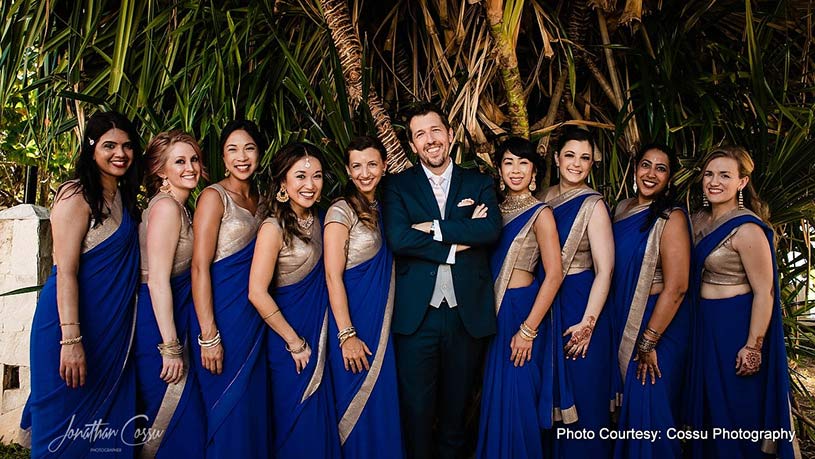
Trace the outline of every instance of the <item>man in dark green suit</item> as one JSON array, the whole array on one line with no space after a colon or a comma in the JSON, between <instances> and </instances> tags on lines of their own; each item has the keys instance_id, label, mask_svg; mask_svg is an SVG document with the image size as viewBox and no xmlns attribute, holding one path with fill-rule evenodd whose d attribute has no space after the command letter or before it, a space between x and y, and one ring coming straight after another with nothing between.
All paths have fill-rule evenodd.
<instances>
[{"instance_id":1,"label":"man in dark green suit","mask_svg":"<svg viewBox=\"0 0 815 459\"><path fill-rule=\"evenodd\" d=\"M383 207L386 238L396 257L396 291L392 325L399 383L401 418L408 458L427 459L432 457L459 458L465 455L465 420L472 391L481 376L479 371L487 337L495 333L494 297L489 266L489 248L499 237L501 220L492 179L476 171L463 169L451 162L450 153L453 135L445 114L432 104L421 104L408 116L408 136L411 148L419 156L420 164L390 178L385 186ZM437 426L436 439L433 434L433 425Z\"/></svg>"}]
</instances>

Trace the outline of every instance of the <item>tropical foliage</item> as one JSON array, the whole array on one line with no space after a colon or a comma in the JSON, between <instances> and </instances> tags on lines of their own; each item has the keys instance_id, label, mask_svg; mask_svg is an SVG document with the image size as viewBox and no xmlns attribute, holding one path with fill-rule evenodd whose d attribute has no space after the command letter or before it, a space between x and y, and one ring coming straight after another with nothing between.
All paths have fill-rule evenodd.
<instances>
[{"instance_id":1,"label":"tropical foliage","mask_svg":"<svg viewBox=\"0 0 815 459\"><path fill-rule=\"evenodd\" d=\"M403 109L417 100L434 99L450 113L458 143L457 161L489 170L494 143L510 133L532 137L546 159L561 123L588 125L598 133L602 155L591 180L613 203L630 194L631 155L642 142L657 140L679 150L686 168L679 180L691 198L699 194L691 179L699 158L715 144L734 143L746 146L757 161L755 180L760 193L769 203L777 234L791 359L815 355L815 333L802 319L811 308L812 237L815 218L815 62L812 0L688 0L683 2L592 0L402 0L386 2L331 0L228 0L224 1L140 0L105 1L7 0L0 6L0 206L19 202L21 165L39 165L41 187L37 202L47 204L57 183L65 178L83 121L96 109L117 109L138 121L145 139L163 129L180 128L194 133L202 142L213 179L223 174L216 138L221 125L236 116L257 120L270 139L264 165L281 145L293 139L309 141L326 151L333 179L328 194L334 196L345 177L340 151L356 133L377 133L387 142L392 168L401 169L412 156L401 131Z\"/></svg>"}]
</instances>

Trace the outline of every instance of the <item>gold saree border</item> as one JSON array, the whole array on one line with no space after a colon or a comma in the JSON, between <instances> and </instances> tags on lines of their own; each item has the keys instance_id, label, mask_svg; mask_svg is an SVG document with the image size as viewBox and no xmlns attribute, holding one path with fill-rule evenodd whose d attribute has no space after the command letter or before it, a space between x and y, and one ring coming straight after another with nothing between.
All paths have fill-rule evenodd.
<instances>
[{"instance_id":1,"label":"gold saree border","mask_svg":"<svg viewBox=\"0 0 815 459\"><path fill-rule=\"evenodd\" d=\"M596 204L602 200L602 196L597 194L588 198L584 201L578 213L568 236L563 246L561 253L563 274L566 275L573 261L580 243L587 228L592 214ZM582 195L582 194L574 196L575 197Z\"/></svg>"},{"instance_id":2,"label":"gold saree border","mask_svg":"<svg viewBox=\"0 0 815 459\"><path fill-rule=\"evenodd\" d=\"M577 197L581 196L585 194L594 194L601 195L597 191L589 187L584 188L579 188L567 191L549 200L544 201L553 208L556 208L563 204L564 204Z\"/></svg>"},{"instance_id":3,"label":"gold saree border","mask_svg":"<svg viewBox=\"0 0 815 459\"><path fill-rule=\"evenodd\" d=\"M723 225L732 219L743 216L753 216L760 220L762 219L748 209L735 209L726 213L711 223L711 225L707 228L703 228L694 242L696 244Z\"/></svg>"},{"instance_id":4,"label":"gold saree border","mask_svg":"<svg viewBox=\"0 0 815 459\"><path fill-rule=\"evenodd\" d=\"M646 210L650 207L650 203L642 204L636 204L636 198L628 198L618 203L613 219L614 223Z\"/></svg>"},{"instance_id":5,"label":"gold saree border","mask_svg":"<svg viewBox=\"0 0 815 459\"><path fill-rule=\"evenodd\" d=\"M306 388L300 401L302 403L315 393L322 381L325 367L328 330L328 310L326 310L324 314L319 340L316 366L313 374Z\"/></svg>"},{"instance_id":6,"label":"gold saree border","mask_svg":"<svg viewBox=\"0 0 815 459\"><path fill-rule=\"evenodd\" d=\"M395 266L392 262L388 297L386 305L384 318L378 341L377 350L369 370L359 390L352 400L338 423L338 427L341 446L344 444L358 421L367 403L380 375L388 343L394 303L395 291Z\"/></svg>"},{"instance_id":7,"label":"gold saree border","mask_svg":"<svg viewBox=\"0 0 815 459\"><path fill-rule=\"evenodd\" d=\"M191 370L190 363L189 346L185 346L183 356L185 372L183 379L178 384L168 384L162 401L151 428L162 432L160 437L152 441L145 443L140 454L140 458L146 459L155 457L164 437L170 422L177 408L186 385L189 374Z\"/></svg>"},{"instance_id":8,"label":"gold saree border","mask_svg":"<svg viewBox=\"0 0 815 459\"><path fill-rule=\"evenodd\" d=\"M553 420L557 422L557 421L562 422L565 424L570 424L574 423L578 421L578 416L576 407L574 405L566 409L562 409L559 407L554 407L553 412Z\"/></svg>"},{"instance_id":9,"label":"gold saree border","mask_svg":"<svg viewBox=\"0 0 815 459\"><path fill-rule=\"evenodd\" d=\"M634 295L631 302L618 354L618 361L623 381L625 381L629 364L641 325L660 253L659 248L660 240L667 221L666 219L658 218L649 234L641 267Z\"/></svg>"},{"instance_id":10,"label":"gold saree border","mask_svg":"<svg viewBox=\"0 0 815 459\"><path fill-rule=\"evenodd\" d=\"M541 211L550 205L543 203L534 213L521 229L512 242L503 263L500 271L494 283L495 301L495 312L497 317L500 310L501 304L509 283L515 263L521 252L522 244L517 243L524 240L534 224ZM519 210L515 216L504 223L504 226L527 211L533 206L540 204L538 202L523 209Z\"/></svg>"}]
</instances>

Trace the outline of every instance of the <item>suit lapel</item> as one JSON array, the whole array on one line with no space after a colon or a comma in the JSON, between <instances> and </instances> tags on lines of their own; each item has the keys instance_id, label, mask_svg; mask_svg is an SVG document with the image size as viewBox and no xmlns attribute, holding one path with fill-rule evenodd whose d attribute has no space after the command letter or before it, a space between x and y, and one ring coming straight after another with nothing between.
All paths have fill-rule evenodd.
<instances>
[{"instance_id":1,"label":"suit lapel","mask_svg":"<svg viewBox=\"0 0 815 459\"><path fill-rule=\"evenodd\" d=\"M417 194L435 219L441 219L439 208L435 196L431 187L430 182L421 165L418 165L410 169L414 170L415 176L415 183L417 187Z\"/></svg>"},{"instance_id":2,"label":"suit lapel","mask_svg":"<svg viewBox=\"0 0 815 459\"><path fill-rule=\"evenodd\" d=\"M461 174L462 176L461 168L454 164L450 164L453 168L450 185L447 196L447 200L445 206L445 219L449 217L451 210L456 204L456 199L462 180Z\"/></svg>"}]
</instances>

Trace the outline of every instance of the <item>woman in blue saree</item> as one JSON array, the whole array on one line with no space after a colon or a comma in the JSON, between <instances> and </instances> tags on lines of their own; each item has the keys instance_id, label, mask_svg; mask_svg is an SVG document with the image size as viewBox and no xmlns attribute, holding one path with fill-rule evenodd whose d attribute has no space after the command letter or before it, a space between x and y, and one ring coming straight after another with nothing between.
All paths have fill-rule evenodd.
<instances>
[{"instance_id":1,"label":"woman in blue saree","mask_svg":"<svg viewBox=\"0 0 815 459\"><path fill-rule=\"evenodd\" d=\"M314 205L319 200L323 185L322 154L315 146L294 142L284 147L274 155L270 167L274 197L270 201L269 215L260 226L249 282L249 297L257 311L256 315L272 329L268 334L266 355L271 391L271 442L270 455L279 459L320 458L339 458L341 454L329 367L326 361L328 337L328 295L322 255L322 226Z\"/></svg>"},{"instance_id":2,"label":"woman in blue saree","mask_svg":"<svg viewBox=\"0 0 815 459\"><path fill-rule=\"evenodd\" d=\"M766 205L758 198L750 179L754 164L747 151L739 146L714 149L706 158L702 170L703 209L694 216L693 294L699 296L694 321L690 401L691 426L708 432L708 438L691 447L694 457L765 458L800 458L797 442L792 437L789 376L783 332L781 304L772 230L766 223ZM710 431L714 429L787 432L791 437L777 441L766 440L757 442L714 437Z\"/></svg>"},{"instance_id":3,"label":"woman in blue saree","mask_svg":"<svg viewBox=\"0 0 815 459\"><path fill-rule=\"evenodd\" d=\"M556 428L563 427L575 431L586 429L598 433L601 429L610 427L613 396L613 379L617 373L613 352L610 314L604 308L610 285L614 262L614 241L609 214L601 195L586 184L594 161L595 145L591 132L571 125L560 132L555 163L558 169L559 183L542 192L543 200L552 207L558 230L564 279L550 314L556 334L563 337L554 342L553 357L556 381L559 387L553 414ZM558 458L583 457L610 457L612 449L612 442L597 435L594 439L575 439L565 435L556 436L554 428L547 437L552 446L551 456Z\"/></svg>"},{"instance_id":4,"label":"woman in blue saree","mask_svg":"<svg viewBox=\"0 0 815 459\"><path fill-rule=\"evenodd\" d=\"M139 232L141 255L141 284L137 298L136 331L134 341L134 359L137 382L137 412L143 421L138 425L142 429L138 443L143 457L177 458L182 456L204 457L206 428L204 410L196 373L189 372L190 324L193 308L189 268L191 263L193 244L191 218L185 204L191 191L197 187L202 171L200 147L193 137L180 131L158 133L148 144L145 157L148 169L145 180L150 202L143 212Z\"/></svg>"},{"instance_id":5,"label":"woman in blue saree","mask_svg":"<svg viewBox=\"0 0 815 459\"><path fill-rule=\"evenodd\" d=\"M344 196L334 202L328 210L325 219L324 252L327 286L332 313L329 317L329 348L328 359L331 369L340 441L344 457L360 458L401 457L403 448L401 433L395 363L390 328L394 296L394 276L393 257L384 241L376 196L377 187L385 172L386 152L380 141L373 137L364 136L353 139L345 150L346 168L351 178Z\"/></svg>"},{"instance_id":6,"label":"woman in blue saree","mask_svg":"<svg viewBox=\"0 0 815 459\"><path fill-rule=\"evenodd\" d=\"M264 361L264 326L248 299L248 281L259 219L257 210L259 197L251 182L263 149L262 138L253 122L241 120L228 123L221 133L221 143L227 178L206 188L199 197L193 224L194 242L191 272L192 290L197 321L192 319L192 335L198 337L192 344L193 366L197 372L207 419L206 458L267 457L269 447L267 377Z\"/></svg>"},{"instance_id":7,"label":"woman in blue saree","mask_svg":"<svg viewBox=\"0 0 815 459\"><path fill-rule=\"evenodd\" d=\"M551 333L542 332L542 336L536 340L539 326L550 308L562 280L560 250L554 218L550 208L533 197L531 192L537 188L537 154L533 145L525 139L512 137L497 148L495 164L499 167L499 187L505 198L499 205L503 218L503 230L491 260L497 311L497 333L488 346L484 376L476 458L544 458L543 430L551 426L552 403L540 414L538 407L551 400L553 382L551 373L544 373L544 339L554 339Z\"/></svg>"},{"instance_id":8,"label":"woman in blue saree","mask_svg":"<svg viewBox=\"0 0 815 459\"><path fill-rule=\"evenodd\" d=\"M115 453L117 457L133 457L135 402L135 378L129 358L133 333L134 298L139 272L137 195L140 181L140 149L138 136L132 123L118 112L95 113L87 122L73 180L67 182L58 189L51 215L54 267L40 295L33 321L31 337L31 392L20 423L23 428L31 427L31 457L81 458ZM103 426L93 432L88 426L95 423Z\"/></svg>"},{"instance_id":9,"label":"woman in blue saree","mask_svg":"<svg viewBox=\"0 0 815 459\"><path fill-rule=\"evenodd\" d=\"M680 167L675 152L665 145L645 145L636 157L635 181L637 196L620 202L615 212L613 227L616 256L609 301L618 360L623 386L618 429L620 436L615 445L615 458L675 458L681 455L679 440L669 438L668 429L679 427L678 414L686 361L690 308L682 304L688 283L690 259L690 238L688 221L684 211L675 206L671 180ZM656 440L629 438L625 434L656 430L659 436Z\"/></svg>"}]
</instances>

